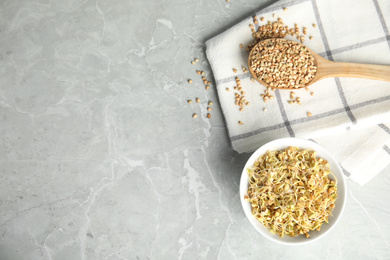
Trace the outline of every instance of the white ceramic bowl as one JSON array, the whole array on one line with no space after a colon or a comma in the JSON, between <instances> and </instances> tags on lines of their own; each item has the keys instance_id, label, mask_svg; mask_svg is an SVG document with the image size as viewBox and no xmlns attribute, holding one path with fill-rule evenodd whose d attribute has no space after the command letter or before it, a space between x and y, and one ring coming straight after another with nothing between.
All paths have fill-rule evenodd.
<instances>
[{"instance_id":1,"label":"white ceramic bowl","mask_svg":"<svg viewBox=\"0 0 390 260\"><path fill-rule=\"evenodd\" d=\"M338 163L332 155L323 148L314 142L308 140L295 138L285 138L272 141L262 146L254 152L247 162L242 172L240 183L240 198L243 209L248 220L259 233L265 237L277 243L291 245L300 245L309 243L317 240L324 236L336 225L340 218L345 207L347 187L343 173ZM289 146L293 146L301 148L313 150L317 152L317 156L323 158L329 162L330 169L337 178L338 182L338 197L335 203L335 207L332 212L333 216L329 217L329 223L324 223L321 227L321 231L310 231L310 238L307 238L303 235L292 237L285 236L282 238L277 235L270 233L263 224L256 219L252 214L251 210L251 206L249 202L244 200L244 195L247 194L248 186L248 178L247 169L255 164L254 163L258 158L269 150L280 150L288 147ZM332 175L328 176L332 179Z\"/></svg>"}]
</instances>

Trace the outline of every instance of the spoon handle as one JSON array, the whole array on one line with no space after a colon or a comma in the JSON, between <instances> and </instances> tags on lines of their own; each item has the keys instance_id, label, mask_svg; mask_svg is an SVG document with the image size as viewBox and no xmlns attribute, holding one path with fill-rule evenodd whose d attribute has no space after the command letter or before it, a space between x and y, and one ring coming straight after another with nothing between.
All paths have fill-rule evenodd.
<instances>
[{"instance_id":1,"label":"spoon handle","mask_svg":"<svg viewBox=\"0 0 390 260\"><path fill-rule=\"evenodd\" d=\"M325 62L320 62L318 65L318 72L321 75L316 75L320 78L333 77L351 77L371 79L378 80L386 81L390 81L390 66L382 65L363 64L357 63L349 63L339 62L327 61Z\"/></svg>"}]
</instances>

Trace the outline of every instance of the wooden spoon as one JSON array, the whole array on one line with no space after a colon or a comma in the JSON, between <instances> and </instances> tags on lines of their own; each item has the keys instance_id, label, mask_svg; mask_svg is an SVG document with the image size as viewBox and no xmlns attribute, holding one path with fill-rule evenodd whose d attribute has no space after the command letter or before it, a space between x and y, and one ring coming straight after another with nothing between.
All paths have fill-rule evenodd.
<instances>
[{"instance_id":1,"label":"wooden spoon","mask_svg":"<svg viewBox=\"0 0 390 260\"><path fill-rule=\"evenodd\" d=\"M303 87L308 86L322 79L330 77L349 77L371 79L375 80L390 81L390 66L353 63L337 62L330 61L322 57L307 47L299 43L298 43L306 48L311 53L314 58L315 62L314 63L317 67L317 71L314 78ZM267 87L271 87L268 84L259 79L256 74L253 70L250 63L250 59L248 59L248 66L251 73L254 78ZM277 87L273 86L274 88L285 89L293 89L295 88L281 87ZM274 39L267 39L257 44L263 43ZM280 40L288 42L290 40L279 38ZM255 48L253 48L249 56L251 58L252 52Z\"/></svg>"}]
</instances>

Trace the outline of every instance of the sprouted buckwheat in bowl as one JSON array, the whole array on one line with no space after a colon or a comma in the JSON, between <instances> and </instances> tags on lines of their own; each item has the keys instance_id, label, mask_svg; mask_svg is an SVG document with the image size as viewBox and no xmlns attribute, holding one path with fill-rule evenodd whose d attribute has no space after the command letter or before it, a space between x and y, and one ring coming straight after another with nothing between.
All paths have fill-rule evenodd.
<instances>
[{"instance_id":1,"label":"sprouted buckwheat in bowl","mask_svg":"<svg viewBox=\"0 0 390 260\"><path fill-rule=\"evenodd\" d=\"M312 141L294 138L286 138L273 141L264 145L254 152L247 162L243 170L240 183L240 198L245 213L248 219L258 232L269 239L279 243L292 245L303 244L315 241L329 232L338 221L345 207L346 185L342 171L336 160L324 149Z\"/></svg>"}]
</instances>

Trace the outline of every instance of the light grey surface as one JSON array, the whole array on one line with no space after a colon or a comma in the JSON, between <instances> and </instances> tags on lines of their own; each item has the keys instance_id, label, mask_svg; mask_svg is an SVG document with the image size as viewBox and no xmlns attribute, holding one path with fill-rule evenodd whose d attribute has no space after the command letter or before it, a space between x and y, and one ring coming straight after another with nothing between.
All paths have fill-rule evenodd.
<instances>
[{"instance_id":1,"label":"light grey surface","mask_svg":"<svg viewBox=\"0 0 390 260\"><path fill-rule=\"evenodd\" d=\"M208 79L212 78L204 53L204 41L273 1L244 0L190 1L175 0L125 1L9 1L0 1L0 151L1 155L0 178L0 259L298 259L390 259L390 171L389 167L362 188L348 180L348 200L344 215L333 231L324 239L304 247L289 247L268 242L254 230L244 216L238 196L238 187L241 170L249 155L232 152L214 87L206 92L196 69L204 70ZM214 101L211 120L205 117L208 99ZM201 103L188 104L187 99L201 98ZM195 66L190 63L195 57L201 60ZM190 117L195 111L200 116L196 119ZM190 77L194 82L190 85L186 82Z\"/></svg>"}]
</instances>

